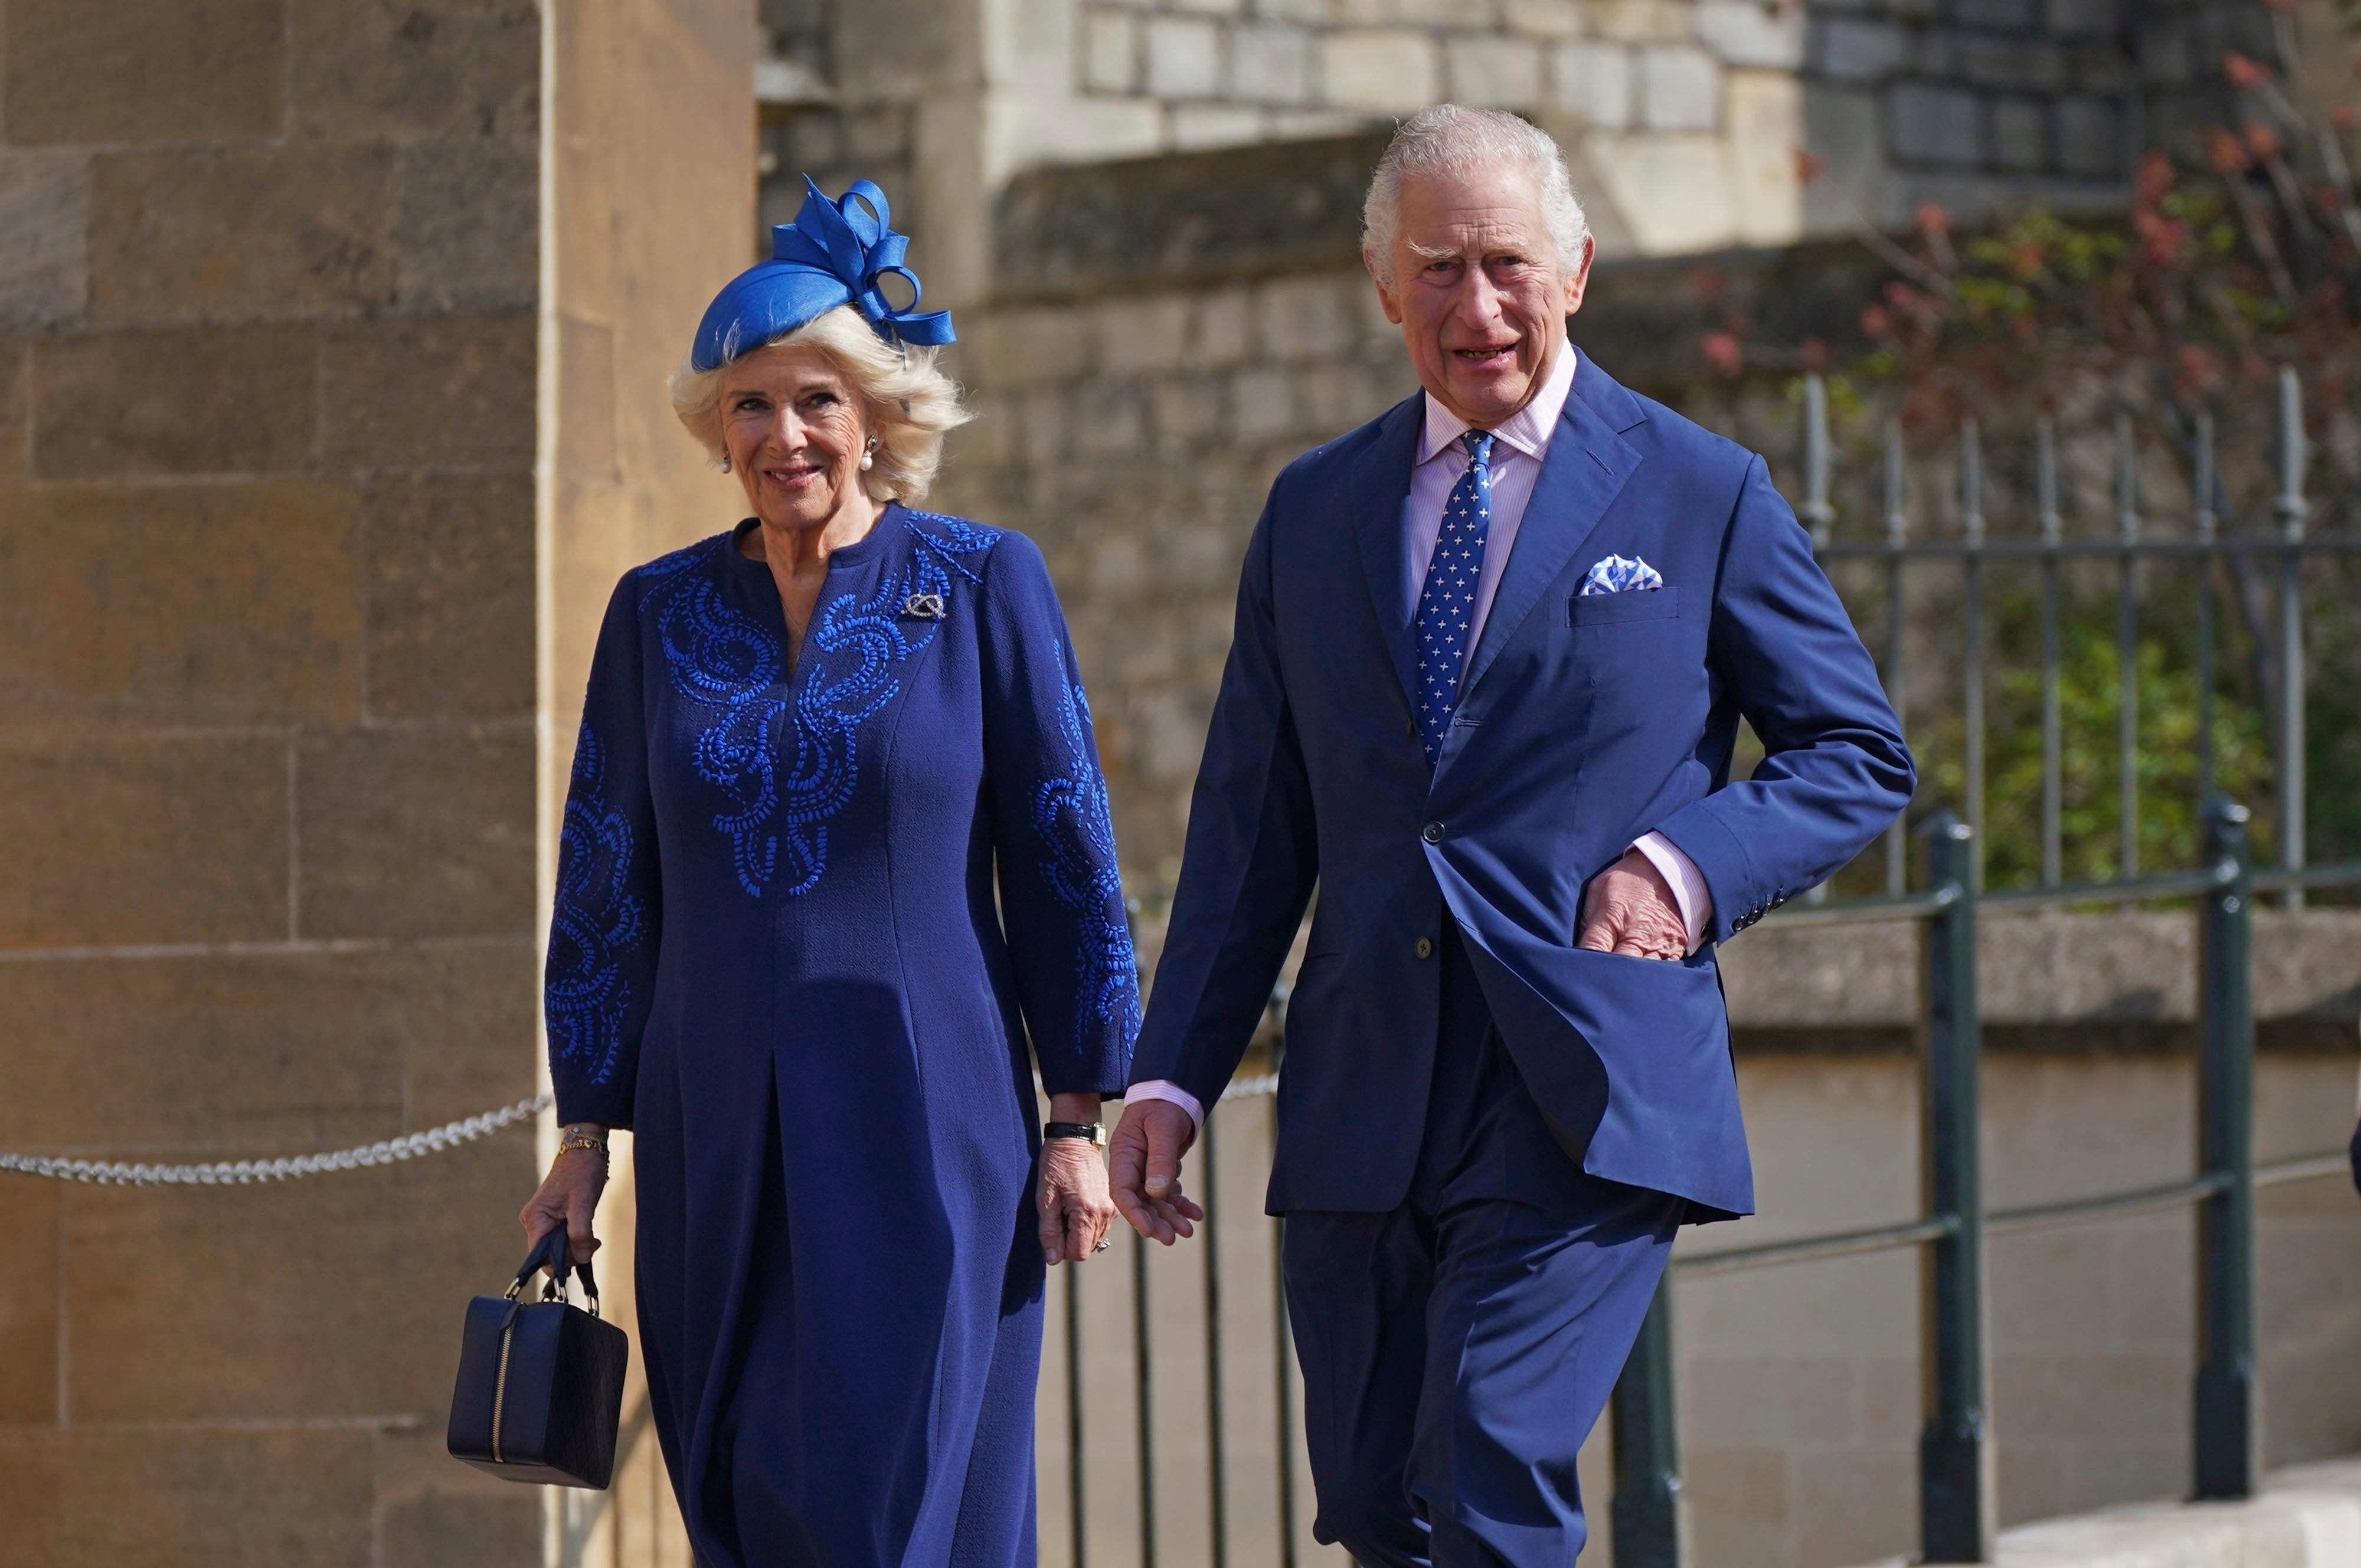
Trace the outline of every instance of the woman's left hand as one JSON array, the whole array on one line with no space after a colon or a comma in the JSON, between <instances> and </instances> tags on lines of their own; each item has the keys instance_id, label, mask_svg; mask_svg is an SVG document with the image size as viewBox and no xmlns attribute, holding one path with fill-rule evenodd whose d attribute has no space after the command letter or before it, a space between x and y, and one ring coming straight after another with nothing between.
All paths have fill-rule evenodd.
<instances>
[{"instance_id":1,"label":"woman's left hand","mask_svg":"<svg viewBox=\"0 0 2361 1568\"><path fill-rule=\"evenodd\" d=\"M1117 1212L1111 1198L1106 1168L1100 1151L1092 1142L1075 1136L1048 1139L1043 1142L1036 1198L1039 1222L1038 1236L1047 1264L1086 1261L1101 1245Z\"/></svg>"}]
</instances>

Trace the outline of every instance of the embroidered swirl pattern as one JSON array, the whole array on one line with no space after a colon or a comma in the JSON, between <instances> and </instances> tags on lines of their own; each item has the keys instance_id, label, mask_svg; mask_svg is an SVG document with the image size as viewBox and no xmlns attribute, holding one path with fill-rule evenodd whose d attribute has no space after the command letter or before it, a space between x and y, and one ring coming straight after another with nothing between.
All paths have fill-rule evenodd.
<instances>
[{"instance_id":1,"label":"embroidered swirl pattern","mask_svg":"<svg viewBox=\"0 0 2361 1568\"><path fill-rule=\"evenodd\" d=\"M787 705L781 689L782 651L775 634L726 602L706 568L730 542L726 533L648 565L640 613L653 614L673 688L704 719L690 757L697 775L720 791L727 803L711 822L730 840L736 876L748 894L759 896L776 871L780 843L771 823L780 805L775 751L771 739Z\"/></svg>"},{"instance_id":2,"label":"embroidered swirl pattern","mask_svg":"<svg viewBox=\"0 0 2361 1568\"><path fill-rule=\"evenodd\" d=\"M1099 1025L1116 1025L1126 1041L1137 1033L1139 1018L1137 964L1127 926L1104 777L1096 763L1086 696L1079 683L1064 682L1060 722L1071 760L1066 772L1043 781L1035 798L1034 824L1047 849L1046 877L1055 896L1075 912L1079 923L1077 1041L1087 1046Z\"/></svg>"},{"instance_id":3,"label":"embroidered swirl pattern","mask_svg":"<svg viewBox=\"0 0 2361 1568\"><path fill-rule=\"evenodd\" d=\"M903 512L900 519L917 544L904 568L885 574L869 599L844 593L820 607L807 635L804 675L789 694L777 637L725 601L708 573L689 569L712 562L733 538L727 533L642 568L650 583L641 610L653 614L675 691L705 719L695 744L693 766L729 802L712 822L729 839L739 883L758 898L777 879L789 897L816 887L827 866L829 821L851 801L859 781L857 730L899 695L898 665L930 643L942 622L906 618L905 608L914 594L933 594L951 601L953 574L974 585L982 580L966 558L989 551L999 532L935 514Z\"/></svg>"},{"instance_id":4,"label":"embroidered swirl pattern","mask_svg":"<svg viewBox=\"0 0 2361 1568\"><path fill-rule=\"evenodd\" d=\"M629 820L608 808L603 796L604 749L586 718L579 734L561 833L545 996L546 1028L556 1053L587 1068L593 1083L606 1084L614 1070L633 995L620 959L642 943L647 929L647 911L629 889L634 842Z\"/></svg>"}]
</instances>

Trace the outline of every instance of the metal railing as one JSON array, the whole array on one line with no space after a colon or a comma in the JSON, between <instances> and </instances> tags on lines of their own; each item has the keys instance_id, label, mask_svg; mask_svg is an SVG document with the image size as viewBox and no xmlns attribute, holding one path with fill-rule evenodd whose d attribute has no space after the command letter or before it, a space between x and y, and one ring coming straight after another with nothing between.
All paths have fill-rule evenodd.
<instances>
[{"instance_id":1,"label":"metal railing","mask_svg":"<svg viewBox=\"0 0 2361 1568\"><path fill-rule=\"evenodd\" d=\"M1686 1562L1673 1367L1673 1297L1676 1280L1903 1248L1920 1248L1925 1404L1918 1457L1920 1559L1932 1563L1989 1561L1998 1520L1984 1288L1984 1238L2194 1204L2198 1228L2197 1368L2191 1404L2195 1453L2192 1495L2202 1500L2249 1497L2260 1472L2255 1385L2254 1193L2258 1187L2342 1171L2343 1156L2323 1154L2257 1168L2252 1147L2254 1047L2250 922L2256 893L2361 884L2361 864L2256 872L2249 863L2248 813L2222 800L2206 810L2204 863L2195 871L1993 894L1976 890L1972 829L1949 812L1927 825L1932 892L1785 910L1765 923L1836 925L1906 917L1923 924L1919 1069L1923 1212L1894 1223L1680 1255L1670 1265L1614 1395L1614 1541L1618 1568L1678 1568ZM2198 899L2199 1083L2196 1174L2183 1180L2001 1210L1983 1208L1979 1161L1981 1026L1976 987L1977 926L1982 912L2187 897Z\"/></svg>"},{"instance_id":2,"label":"metal railing","mask_svg":"<svg viewBox=\"0 0 2361 1568\"><path fill-rule=\"evenodd\" d=\"M1233 1530L1229 1503L1229 1414L1224 1397L1225 1357L1224 1275L1218 1241L1222 1205L1219 1116L1208 1115L1190 1159L1190 1186L1206 1212L1190 1246L1200 1257L1203 1315L1202 1398L1208 1479L1202 1495L1205 1559L1212 1568L1228 1568ZM1122 1560L1154 1568L1163 1560L1159 1506L1162 1474L1150 1311L1149 1243L1119 1223L1130 1251L1132 1424L1136 1467L1130 1506L1137 1530L1135 1554ZM1274 1474L1273 1559L1286 1568L1296 1568L1304 1520L1294 1466L1301 1438L1295 1406L1296 1382L1280 1255L1284 1221L1269 1219L1270 1347L1277 1371L1270 1413L1279 1459ZM1085 1470L1093 1431L1083 1378L1084 1293L1094 1287L1090 1270L1060 1270L1065 1370L1066 1545L1072 1568L1083 1568L1091 1560L1089 1488ZM1272 1097L1276 1074L1236 1080L1223 1095L1224 1103ZM1283 1023L1289 991L1282 984L1271 997L1268 1020L1275 1031Z\"/></svg>"},{"instance_id":3,"label":"metal railing","mask_svg":"<svg viewBox=\"0 0 2361 1568\"><path fill-rule=\"evenodd\" d=\"M2196 806L2216 794L2221 624L2215 579L2222 565L2267 590L2268 625L2256 627L2274 779L2272 837L2277 869L2298 872L2307 861L2305 563L2361 551L2361 534L2312 532L2304 479L2311 462L2300 378L2291 367L2279 371L2275 401L2269 532L2224 532L2230 506L2213 414L2200 411L2174 444L2189 476L2183 534L2160 537L2154 529L2166 516L2142 498L2134 419L2119 412L2113 430L2111 537L2067 537L2057 428L2048 417L2036 421L2028 495L2032 537L1993 538L1987 515L1993 490L1980 422L1968 418L1956 430L1956 537L1931 537L1914 522L1907 452L1898 419L1885 421L1880 442L1881 536L1839 539L1833 486L1838 466L1826 388L1817 375L1805 378L1801 496L1795 507L1824 564L1857 564L1883 580L1884 625L1861 630L1878 650L1889 697L1906 718L1912 616L1909 586L1920 571L1945 572L1958 587L1960 807L1973 834L1969 876L1981 886L1987 842L1988 693L1993 592L2002 574L2033 573L2038 596L2041 752L2038 886L2054 888L2063 882L2064 731L2060 696L2064 577L2074 564L2113 564L2118 682L2115 745L2116 876L2140 872L2142 685L2139 653L2144 612L2162 573L2185 572L2194 583ZM1908 884L1906 828L1898 822L1884 841L1884 891L1898 896ZM2304 889L2292 883L2279 891L2289 907L2301 907Z\"/></svg>"}]
</instances>

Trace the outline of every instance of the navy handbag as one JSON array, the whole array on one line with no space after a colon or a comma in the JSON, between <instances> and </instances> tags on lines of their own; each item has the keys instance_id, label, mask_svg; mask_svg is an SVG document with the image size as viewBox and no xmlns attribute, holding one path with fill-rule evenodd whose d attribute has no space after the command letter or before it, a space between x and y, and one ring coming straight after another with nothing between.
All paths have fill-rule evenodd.
<instances>
[{"instance_id":1,"label":"navy handbag","mask_svg":"<svg viewBox=\"0 0 2361 1568\"><path fill-rule=\"evenodd\" d=\"M510 1480L603 1489L611 1481L628 1351L628 1335L598 1317L598 1294L590 1265L576 1266L590 1308L586 1311L570 1304L566 1296L566 1233L562 1226L541 1238L503 1295L475 1297L468 1305L446 1439L451 1455ZM537 1302L523 1299L527 1283L544 1265L553 1270Z\"/></svg>"}]
</instances>

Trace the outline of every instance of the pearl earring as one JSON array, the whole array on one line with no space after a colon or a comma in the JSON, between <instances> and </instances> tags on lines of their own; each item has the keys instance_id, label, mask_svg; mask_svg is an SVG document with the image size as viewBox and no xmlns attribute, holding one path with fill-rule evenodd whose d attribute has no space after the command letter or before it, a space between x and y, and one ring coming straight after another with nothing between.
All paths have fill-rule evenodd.
<instances>
[{"instance_id":1,"label":"pearl earring","mask_svg":"<svg viewBox=\"0 0 2361 1568\"><path fill-rule=\"evenodd\" d=\"M859 462L859 468L865 472L873 468L876 451L878 447L878 440L873 436L868 442L864 452Z\"/></svg>"},{"instance_id":2,"label":"pearl earring","mask_svg":"<svg viewBox=\"0 0 2361 1568\"><path fill-rule=\"evenodd\" d=\"M719 467L721 472L725 474L731 472L732 466L730 456L726 453L720 457Z\"/></svg>"}]
</instances>

